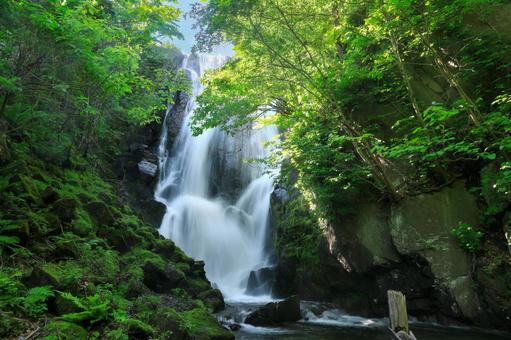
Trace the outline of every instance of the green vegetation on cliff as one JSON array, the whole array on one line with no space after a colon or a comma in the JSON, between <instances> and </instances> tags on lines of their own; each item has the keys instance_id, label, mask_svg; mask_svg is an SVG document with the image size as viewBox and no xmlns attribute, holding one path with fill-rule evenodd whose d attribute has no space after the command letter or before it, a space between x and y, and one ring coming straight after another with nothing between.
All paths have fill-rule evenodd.
<instances>
[{"instance_id":1,"label":"green vegetation on cliff","mask_svg":"<svg viewBox=\"0 0 511 340\"><path fill-rule=\"evenodd\" d=\"M253 120L277 124L283 131L281 157L289 158L305 188L313 188L317 202L325 212L357 198L360 193L397 200L406 196L437 189L460 177L469 178L487 164L497 164L495 191L509 198L511 181L509 167L511 94L509 25L500 14L510 12L509 6L500 1L379 1L351 2L324 0L307 0L297 4L291 1L213 1L206 6L197 6L195 12L202 29L199 35L202 49L222 39L233 40L237 54L227 66L207 77L208 88L200 98L200 110L194 117L194 126L197 133L208 127L218 125L230 130ZM278 113L270 118L261 117L261 106Z\"/></svg>"},{"instance_id":2,"label":"green vegetation on cliff","mask_svg":"<svg viewBox=\"0 0 511 340\"><path fill-rule=\"evenodd\" d=\"M0 338L89 339L190 339L198 336L202 338L229 339L233 336L221 326L210 313L223 307L222 295L206 280L203 262L196 262L189 258L170 241L163 239L153 227L139 218L128 204L119 174L119 156L129 139L128 134L139 126L158 121L176 90L186 90L188 85L183 74L176 74L171 49L158 41L179 35L174 24L180 13L170 5L158 0L41 0L7 0L0 2Z\"/></svg>"},{"instance_id":3,"label":"green vegetation on cliff","mask_svg":"<svg viewBox=\"0 0 511 340\"><path fill-rule=\"evenodd\" d=\"M283 140L274 161L288 160L298 174L297 183L321 215L333 219L346 215L360 202L384 200L394 202L422 193L436 191L462 178L482 198L493 196L492 203L486 202L488 215L501 218L509 206L511 191L510 155L511 151L511 66L508 16L511 8L505 1L474 0L470 1L353 1L309 0L298 3L290 1L211 1L206 5L196 5L194 12L200 23L199 48L206 49L220 41L229 40L235 44L236 56L223 68L206 76L207 89L199 98L199 110L192 120L196 134L209 127L221 125L226 130L236 129L248 122L258 121L264 124L276 124L281 128ZM266 110L277 112L272 116L263 115Z\"/></svg>"}]
</instances>

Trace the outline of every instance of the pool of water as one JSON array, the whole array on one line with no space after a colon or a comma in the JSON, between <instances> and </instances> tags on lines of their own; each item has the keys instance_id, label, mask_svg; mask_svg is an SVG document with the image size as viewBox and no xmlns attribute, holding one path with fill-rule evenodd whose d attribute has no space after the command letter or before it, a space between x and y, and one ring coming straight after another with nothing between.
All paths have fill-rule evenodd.
<instances>
[{"instance_id":1,"label":"pool of water","mask_svg":"<svg viewBox=\"0 0 511 340\"><path fill-rule=\"evenodd\" d=\"M233 323L240 325L241 329L235 332L236 339L243 340L297 339L310 340L389 340L390 336L387 326L388 321L384 319L372 319L349 315L326 304L311 302L302 302L301 307L304 319L294 323L285 324L280 327L256 327L242 323L246 316L253 310L262 305L263 301L257 302L229 302L227 309L219 316L222 321L228 324ZM449 327L412 321L410 327L418 340L511 340L511 334L500 332L464 327Z\"/></svg>"}]
</instances>

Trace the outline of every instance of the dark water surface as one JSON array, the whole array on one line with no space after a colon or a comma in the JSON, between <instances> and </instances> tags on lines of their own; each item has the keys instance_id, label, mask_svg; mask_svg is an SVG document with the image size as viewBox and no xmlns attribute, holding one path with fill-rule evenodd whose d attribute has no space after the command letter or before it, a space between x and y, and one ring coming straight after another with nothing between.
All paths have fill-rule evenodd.
<instances>
[{"instance_id":1,"label":"dark water surface","mask_svg":"<svg viewBox=\"0 0 511 340\"><path fill-rule=\"evenodd\" d=\"M387 319L371 319L349 315L328 305L312 302L301 302L302 314L307 321L286 324L279 328L270 328L256 327L241 323L247 315L263 303L230 303L221 318L224 322L241 324L241 330L235 332L236 339L243 340L297 339L302 340L387 340L391 339L387 326ZM412 322L410 327L418 340L511 340L511 334L486 330L457 327L449 327L417 322Z\"/></svg>"},{"instance_id":2,"label":"dark water surface","mask_svg":"<svg viewBox=\"0 0 511 340\"><path fill-rule=\"evenodd\" d=\"M391 339L387 330L379 327L372 328L324 325L313 324L304 322L300 322L283 328L275 329L249 328L244 327L236 333L236 339L245 340L250 340L261 339L265 340L276 339L339 340L387 340ZM498 340L511 339L511 335L507 334L480 331L464 329L426 326L422 325L412 325L411 328L418 340Z\"/></svg>"}]
</instances>

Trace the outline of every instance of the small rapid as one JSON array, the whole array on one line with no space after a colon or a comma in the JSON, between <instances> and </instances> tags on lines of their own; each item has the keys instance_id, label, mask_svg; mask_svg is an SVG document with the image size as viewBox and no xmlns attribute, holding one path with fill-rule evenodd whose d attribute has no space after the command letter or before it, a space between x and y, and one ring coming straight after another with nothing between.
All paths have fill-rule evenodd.
<instances>
[{"instance_id":1,"label":"small rapid","mask_svg":"<svg viewBox=\"0 0 511 340\"><path fill-rule=\"evenodd\" d=\"M221 290L227 300L240 300L247 296L247 283L251 272L272 265L269 226L270 199L273 188L272 179L262 162L248 162L268 157L271 151L267 144L272 141L279 131L273 125L257 129L251 125L230 135L217 128L207 130L199 136L193 136L189 125L196 106L196 99L203 89L199 79L208 70L218 68L226 62L226 56L190 55L184 58L183 67L192 82L193 92L189 99L180 132L172 147L168 149L168 120L174 119L169 110L165 118L159 150L160 174L155 196L157 200L165 204L168 209L158 231L165 237L171 239L192 258L204 261L207 278ZM270 295L269 290L262 295Z\"/></svg>"}]
</instances>

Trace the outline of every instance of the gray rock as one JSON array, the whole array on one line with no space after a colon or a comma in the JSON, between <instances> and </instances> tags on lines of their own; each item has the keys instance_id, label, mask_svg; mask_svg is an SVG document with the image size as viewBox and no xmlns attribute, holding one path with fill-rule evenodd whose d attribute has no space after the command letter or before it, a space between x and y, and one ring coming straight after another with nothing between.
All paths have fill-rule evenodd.
<instances>
[{"instance_id":1,"label":"gray rock","mask_svg":"<svg viewBox=\"0 0 511 340\"><path fill-rule=\"evenodd\" d=\"M142 160L142 161L138 163L138 168L141 173L149 176L152 177L156 176L158 169L158 165L150 162L146 160Z\"/></svg>"},{"instance_id":2,"label":"gray rock","mask_svg":"<svg viewBox=\"0 0 511 340\"><path fill-rule=\"evenodd\" d=\"M260 269L256 271L251 271L248 281L247 286L246 293L253 295L265 294L266 293L271 292L272 287L275 282L276 273L274 268L265 267Z\"/></svg>"},{"instance_id":3,"label":"gray rock","mask_svg":"<svg viewBox=\"0 0 511 340\"><path fill-rule=\"evenodd\" d=\"M275 189L272 194L272 198L281 204L284 204L288 202L290 198L288 191L284 188L275 188Z\"/></svg>"},{"instance_id":4,"label":"gray rock","mask_svg":"<svg viewBox=\"0 0 511 340\"><path fill-rule=\"evenodd\" d=\"M294 295L283 301L269 303L261 307L247 316L245 323L251 324L257 326L268 326L275 325L280 323L297 321L301 319L300 302L298 295Z\"/></svg>"},{"instance_id":5,"label":"gray rock","mask_svg":"<svg viewBox=\"0 0 511 340\"><path fill-rule=\"evenodd\" d=\"M392 241L400 254L408 256L419 256L427 261L436 282L440 289L444 290L454 303L449 303L451 311L456 317L475 318L480 308L475 289L470 277L471 265L467 254L460 248L458 240L452 234L452 229L461 223L465 223L475 226L479 223L479 212L476 202L476 198L468 192L461 181L449 188L446 188L439 192L430 194L425 194L407 198L392 207L390 222Z\"/></svg>"}]
</instances>

